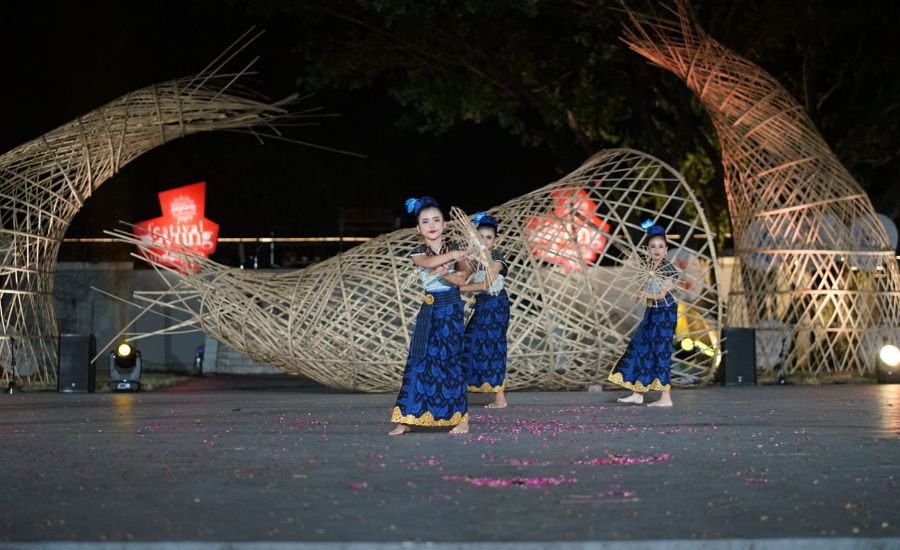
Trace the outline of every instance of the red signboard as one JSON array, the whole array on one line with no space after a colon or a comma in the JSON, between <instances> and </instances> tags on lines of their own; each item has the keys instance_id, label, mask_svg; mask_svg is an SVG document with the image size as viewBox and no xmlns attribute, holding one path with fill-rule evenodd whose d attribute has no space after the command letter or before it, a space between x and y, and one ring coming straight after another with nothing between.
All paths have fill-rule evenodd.
<instances>
[{"instance_id":1,"label":"red signboard","mask_svg":"<svg viewBox=\"0 0 900 550\"><path fill-rule=\"evenodd\" d=\"M163 216L136 224L133 230L134 234L148 247L148 253L153 255L154 260L172 267L184 268L183 261L177 252L186 249L206 258L216 250L219 225L204 217L205 199L205 181L158 193Z\"/></svg>"},{"instance_id":2,"label":"red signboard","mask_svg":"<svg viewBox=\"0 0 900 550\"><path fill-rule=\"evenodd\" d=\"M596 215L597 205L584 189L562 189L553 193L553 216L530 217L525 220L525 236L534 254L548 261L562 265L568 270L580 270L584 264L594 261L606 246L611 225Z\"/></svg>"}]
</instances>

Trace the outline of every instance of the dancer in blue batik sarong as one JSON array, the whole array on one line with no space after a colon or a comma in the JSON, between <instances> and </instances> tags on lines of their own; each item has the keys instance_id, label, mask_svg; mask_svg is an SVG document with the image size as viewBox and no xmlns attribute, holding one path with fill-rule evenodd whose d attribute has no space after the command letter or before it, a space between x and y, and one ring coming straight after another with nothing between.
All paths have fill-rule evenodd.
<instances>
[{"instance_id":1,"label":"dancer in blue batik sarong","mask_svg":"<svg viewBox=\"0 0 900 550\"><path fill-rule=\"evenodd\" d=\"M510 311L510 303L504 287L504 279L508 272L508 266L502 254L495 247L499 223L497 219L484 213L477 213L473 220L479 234L491 256L492 263L490 276L483 270L476 272L471 283L461 286L460 290L464 292L475 292L472 316L466 326L463 342L462 363L467 379L468 391L474 393L495 393L494 401L485 408L504 408L508 405L504 394L507 360L507 333Z\"/></svg>"},{"instance_id":2,"label":"dancer in blue batik sarong","mask_svg":"<svg viewBox=\"0 0 900 550\"><path fill-rule=\"evenodd\" d=\"M665 229L648 220L641 225L646 230L648 239L647 249L650 259L649 279L646 287L638 292L636 298L646 301L647 306L643 318L632 337L624 353L610 372L609 381L632 390L632 395L616 400L621 403L643 404L643 394L650 390L658 390L662 392L660 399L647 405L654 407L668 407L673 405L670 394L671 369L671 357L673 353L673 341L677 320L677 303L670 292L678 273L675 267L665 258L667 246Z\"/></svg>"},{"instance_id":3,"label":"dancer in blue batik sarong","mask_svg":"<svg viewBox=\"0 0 900 550\"><path fill-rule=\"evenodd\" d=\"M429 426L454 426L450 433L468 433L467 395L465 377L459 362L463 330L463 307L458 286L452 284L437 272L438 267L446 267L445 272L456 273L456 263L466 259L466 252L454 243L443 242L444 217L436 201L430 197L406 200L407 210L416 216L418 231L425 241L413 249L409 256L415 265L424 287L425 296L416 319L409 354L403 375L402 385L390 420L398 425L388 434L399 435L409 432L412 425Z\"/></svg>"}]
</instances>

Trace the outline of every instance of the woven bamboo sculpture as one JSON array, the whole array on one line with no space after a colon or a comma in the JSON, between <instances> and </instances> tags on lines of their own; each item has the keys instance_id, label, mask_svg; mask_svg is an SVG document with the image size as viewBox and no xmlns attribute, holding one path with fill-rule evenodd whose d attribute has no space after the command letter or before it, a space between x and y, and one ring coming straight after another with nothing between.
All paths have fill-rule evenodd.
<instances>
[{"instance_id":1,"label":"woven bamboo sculpture","mask_svg":"<svg viewBox=\"0 0 900 550\"><path fill-rule=\"evenodd\" d=\"M731 284L727 325L755 328L757 336L757 364L764 370L784 366L787 373L864 372L877 366L876 354L883 344L900 344L900 300L897 262L887 236L867 196L827 146L800 105L772 76L707 36L691 17L686 3L680 0L670 11L673 16L651 17L626 9L633 25L624 38L632 49L683 79L705 105L720 139L738 265Z\"/></svg>"},{"instance_id":2,"label":"woven bamboo sculpture","mask_svg":"<svg viewBox=\"0 0 900 550\"><path fill-rule=\"evenodd\" d=\"M511 300L507 389L577 389L606 382L607 375L642 315L645 305L631 300L635 280L643 276L631 260L645 239L640 223L649 218L666 228L673 239L669 254L684 273L677 293L681 301L679 333L699 343L691 352L683 352L672 371L674 385L705 384L714 373L721 307L715 288L716 263L712 237L699 205L679 174L653 157L629 149L600 152L566 178L488 211L500 221L499 247L510 264L505 284ZM383 235L307 269L282 273L263 272L226 267L182 251L185 264L199 268L184 274L157 265L171 289L157 293L136 293L137 304L145 310L175 315L181 319L169 331L193 327L257 360L338 388L369 392L397 392L407 355L414 318L422 297L419 285L403 286L414 265L406 256L421 239L412 227ZM120 240L143 247L128 231L114 231ZM149 335L129 334L130 339Z\"/></svg>"},{"instance_id":3,"label":"woven bamboo sculpture","mask_svg":"<svg viewBox=\"0 0 900 550\"><path fill-rule=\"evenodd\" d=\"M17 375L48 383L55 380L58 331L53 306L53 280L59 246L74 216L95 190L125 165L147 151L176 139L200 132L241 129L267 125L286 114L284 108L294 97L275 103L259 102L247 94L234 94L235 84L250 66L236 73L226 73L224 63L212 65L197 76L156 85L131 93L0 156L0 298L0 365L5 380ZM239 41L219 59L228 59L248 41Z\"/></svg>"}]
</instances>

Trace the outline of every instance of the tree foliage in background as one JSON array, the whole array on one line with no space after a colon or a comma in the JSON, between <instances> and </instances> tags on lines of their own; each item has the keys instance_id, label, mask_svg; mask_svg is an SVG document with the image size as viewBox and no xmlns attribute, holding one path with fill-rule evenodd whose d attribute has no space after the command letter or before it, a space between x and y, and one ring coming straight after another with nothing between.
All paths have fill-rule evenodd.
<instances>
[{"instance_id":1,"label":"tree foliage in background","mask_svg":"<svg viewBox=\"0 0 900 550\"><path fill-rule=\"evenodd\" d=\"M559 173L567 173L600 148L625 147L646 151L679 168L698 195L714 228L723 236L729 229L718 142L703 108L682 83L663 70L651 66L618 40L623 22L618 2L557 0L272 0L245 3L245 9L295 30L298 84L313 91L337 90L384 91L404 107L395 123L411 131L438 136L462 124L497 125L527 146L552 150ZM897 116L900 99L900 45L892 23L900 19L900 4L890 0L851 3L822 0L694 1L697 18L712 36L769 71L799 99L841 160L876 199L900 176L900 127ZM900 201L878 206L892 217L900 216ZM659 4L638 0L628 3L643 10L664 10Z\"/></svg>"}]
</instances>

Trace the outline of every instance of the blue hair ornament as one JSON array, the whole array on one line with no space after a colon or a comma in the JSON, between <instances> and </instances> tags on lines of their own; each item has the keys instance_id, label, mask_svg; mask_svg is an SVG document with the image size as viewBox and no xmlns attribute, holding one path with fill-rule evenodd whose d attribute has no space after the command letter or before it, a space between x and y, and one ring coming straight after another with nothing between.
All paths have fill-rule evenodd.
<instances>
[{"instance_id":1,"label":"blue hair ornament","mask_svg":"<svg viewBox=\"0 0 900 550\"><path fill-rule=\"evenodd\" d=\"M436 200L429 196L425 196L418 199L410 198L405 203L408 213L412 213L417 216L422 209L426 207L431 207L440 208Z\"/></svg>"},{"instance_id":2,"label":"blue hair ornament","mask_svg":"<svg viewBox=\"0 0 900 550\"><path fill-rule=\"evenodd\" d=\"M484 225L489 226L493 228L495 232L498 230L499 223L497 219L483 212L477 212L473 219L474 226L478 227Z\"/></svg>"},{"instance_id":3,"label":"blue hair ornament","mask_svg":"<svg viewBox=\"0 0 900 550\"><path fill-rule=\"evenodd\" d=\"M666 236L666 231L662 226L656 225L653 221L648 219L641 224L641 228L645 230L648 237L662 236L664 239Z\"/></svg>"},{"instance_id":4,"label":"blue hair ornament","mask_svg":"<svg viewBox=\"0 0 900 550\"><path fill-rule=\"evenodd\" d=\"M650 238L654 237L659 236L666 238L666 231L663 227L654 224L647 230L647 234Z\"/></svg>"}]
</instances>

